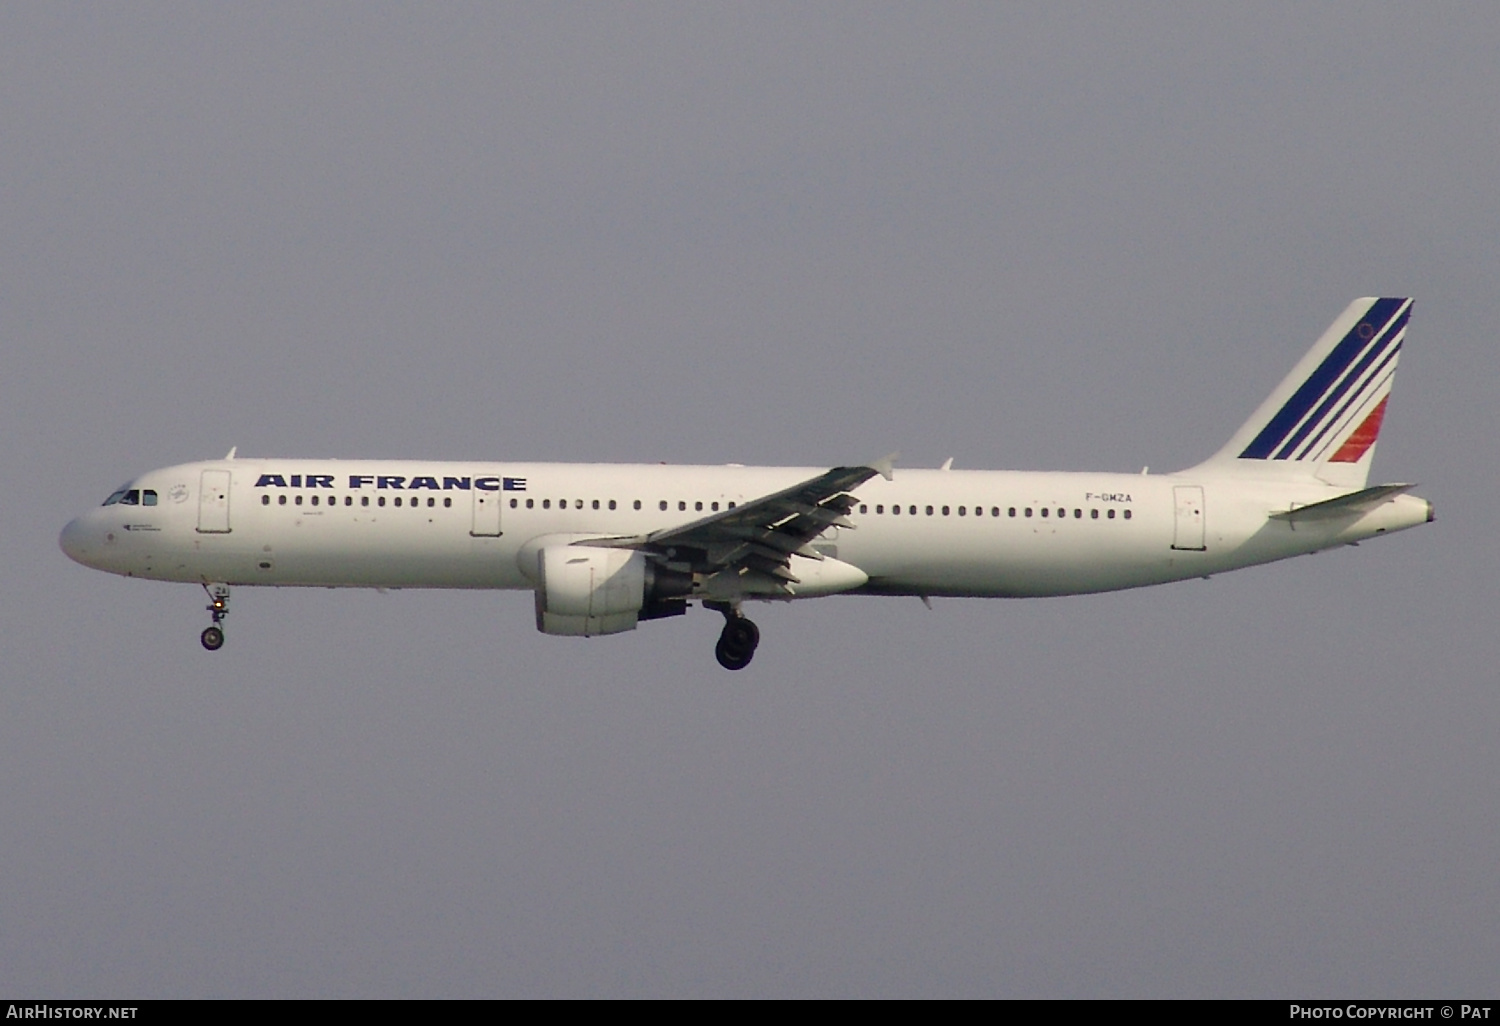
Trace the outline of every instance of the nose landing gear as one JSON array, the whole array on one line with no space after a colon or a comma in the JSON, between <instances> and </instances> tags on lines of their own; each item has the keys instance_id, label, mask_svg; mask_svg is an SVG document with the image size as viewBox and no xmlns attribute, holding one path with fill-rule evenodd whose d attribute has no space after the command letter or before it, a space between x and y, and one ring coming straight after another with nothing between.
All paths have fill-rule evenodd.
<instances>
[{"instance_id":1,"label":"nose landing gear","mask_svg":"<svg viewBox=\"0 0 1500 1026\"><path fill-rule=\"evenodd\" d=\"M715 603L710 606L725 615L725 624L715 649L716 657L721 666L732 671L741 670L751 662L760 639L758 627L750 620L744 616L736 605Z\"/></svg>"},{"instance_id":2,"label":"nose landing gear","mask_svg":"<svg viewBox=\"0 0 1500 1026\"><path fill-rule=\"evenodd\" d=\"M223 646L225 639L222 623L228 615L229 586L224 584L213 584L205 583L203 586L209 597L211 603L206 607L212 618L212 625L205 629L200 636L201 643L207 651L216 651Z\"/></svg>"}]
</instances>

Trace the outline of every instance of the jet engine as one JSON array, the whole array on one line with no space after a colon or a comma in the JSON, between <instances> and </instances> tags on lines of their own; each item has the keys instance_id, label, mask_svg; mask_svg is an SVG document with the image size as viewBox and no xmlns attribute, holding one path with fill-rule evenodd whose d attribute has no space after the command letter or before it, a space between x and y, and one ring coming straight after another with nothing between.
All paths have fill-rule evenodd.
<instances>
[{"instance_id":1,"label":"jet engine","mask_svg":"<svg viewBox=\"0 0 1500 1026\"><path fill-rule=\"evenodd\" d=\"M692 591L692 577L660 568L638 551L581 545L555 544L536 549L535 604L538 631L553 635L589 636L613 634L635 629L639 620L685 614L685 596Z\"/></svg>"}]
</instances>

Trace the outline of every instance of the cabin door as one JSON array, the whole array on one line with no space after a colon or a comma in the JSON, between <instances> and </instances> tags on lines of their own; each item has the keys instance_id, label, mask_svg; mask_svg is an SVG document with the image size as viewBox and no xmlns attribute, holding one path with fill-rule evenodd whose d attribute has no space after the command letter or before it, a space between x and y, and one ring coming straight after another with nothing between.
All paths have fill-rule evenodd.
<instances>
[{"instance_id":1,"label":"cabin door","mask_svg":"<svg viewBox=\"0 0 1500 1026\"><path fill-rule=\"evenodd\" d=\"M205 470L201 472L197 530L201 533L230 533L230 472L226 470Z\"/></svg>"},{"instance_id":2,"label":"cabin door","mask_svg":"<svg viewBox=\"0 0 1500 1026\"><path fill-rule=\"evenodd\" d=\"M1203 489L1199 486L1175 486L1174 490L1175 510L1175 523L1173 549L1199 551L1206 550L1205 539Z\"/></svg>"}]
</instances>

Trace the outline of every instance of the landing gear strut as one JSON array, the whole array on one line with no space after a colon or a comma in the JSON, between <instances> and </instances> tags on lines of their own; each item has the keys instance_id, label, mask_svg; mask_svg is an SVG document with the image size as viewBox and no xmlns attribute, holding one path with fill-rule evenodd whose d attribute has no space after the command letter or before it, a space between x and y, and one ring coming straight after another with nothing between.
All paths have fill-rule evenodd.
<instances>
[{"instance_id":1,"label":"landing gear strut","mask_svg":"<svg viewBox=\"0 0 1500 1026\"><path fill-rule=\"evenodd\" d=\"M204 648L209 651L216 651L223 646L225 639L224 631L221 625L228 614L228 603L230 591L228 585L205 583L203 586L209 597L210 603L207 608L212 618L212 624L201 633L200 640Z\"/></svg>"},{"instance_id":2,"label":"landing gear strut","mask_svg":"<svg viewBox=\"0 0 1500 1026\"><path fill-rule=\"evenodd\" d=\"M741 670L751 662L760 639L758 627L741 613L736 605L715 603L711 605L725 616L725 624L715 649L717 659L721 666L732 671Z\"/></svg>"}]
</instances>

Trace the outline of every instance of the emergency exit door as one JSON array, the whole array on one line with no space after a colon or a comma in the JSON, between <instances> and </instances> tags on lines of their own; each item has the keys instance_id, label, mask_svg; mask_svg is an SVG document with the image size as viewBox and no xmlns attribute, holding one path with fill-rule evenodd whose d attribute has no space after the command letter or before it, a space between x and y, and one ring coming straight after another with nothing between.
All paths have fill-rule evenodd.
<instances>
[{"instance_id":1,"label":"emergency exit door","mask_svg":"<svg viewBox=\"0 0 1500 1026\"><path fill-rule=\"evenodd\" d=\"M493 537L501 535L501 492L475 488L472 493L473 499L471 535L478 537Z\"/></svg>"}]
</instances>

